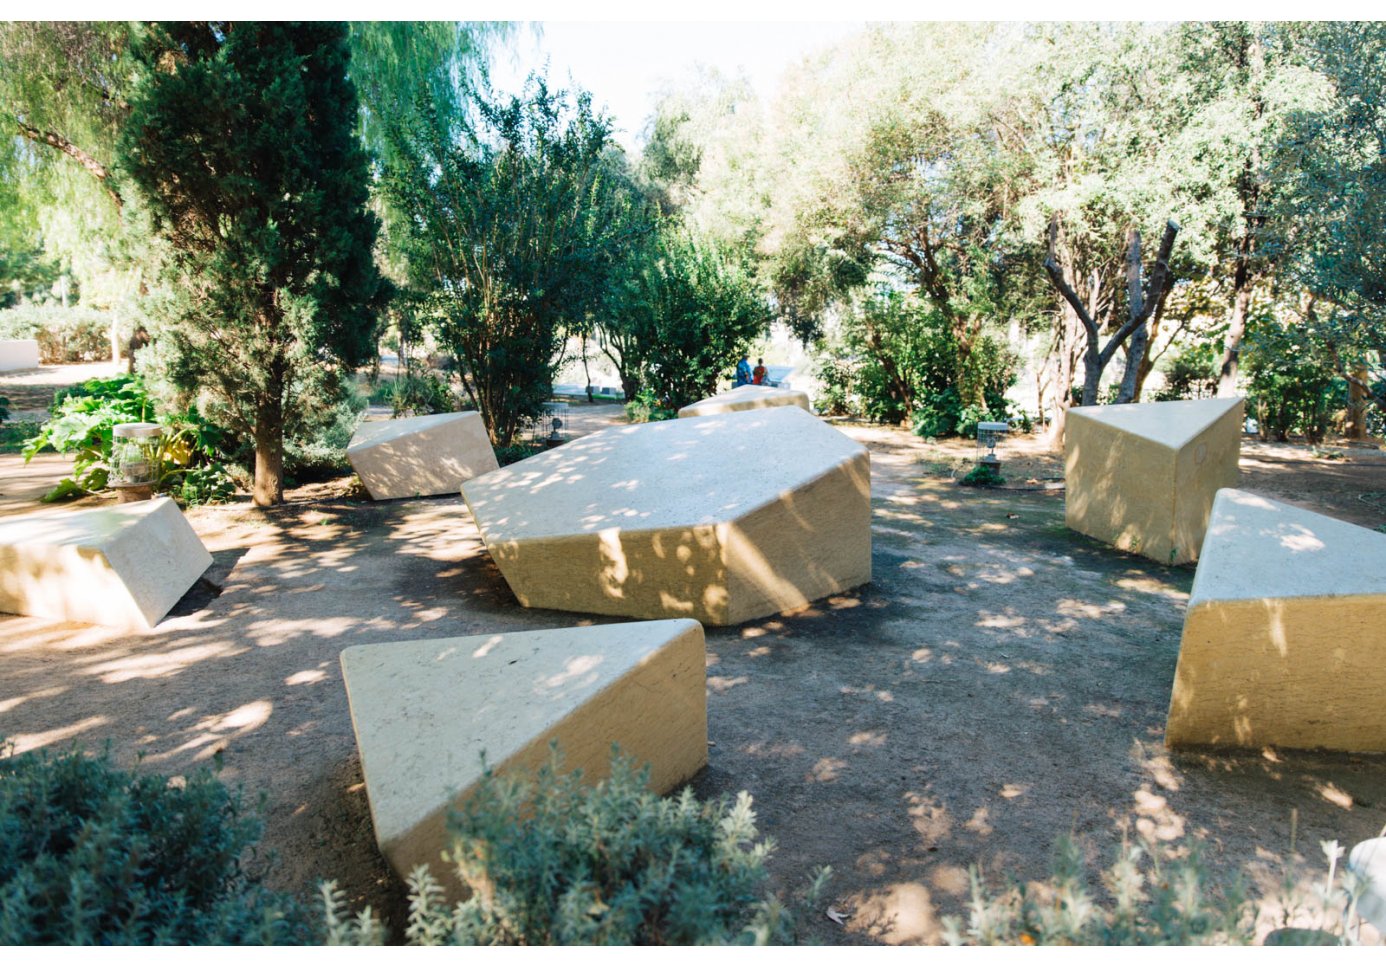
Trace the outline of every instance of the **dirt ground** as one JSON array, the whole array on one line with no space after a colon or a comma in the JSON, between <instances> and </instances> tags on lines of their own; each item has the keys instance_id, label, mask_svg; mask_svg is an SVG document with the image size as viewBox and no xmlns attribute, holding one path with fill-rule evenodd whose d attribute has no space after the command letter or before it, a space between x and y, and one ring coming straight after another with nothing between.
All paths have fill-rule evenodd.
<instances>
[{"instance_id":1,"label":"dirt ground","mask_svg":"<svg viewBox=\"0 0 1386 968\"><path fill-rule=\"evenodd\" d=\"M1091 858L1106 864L1123 838L1137 831L1165 840L1200 834L1212 870L1276 883L1289 862L1305 884L1322 877L1321 839L1351 844L1379 833L1386 822L1386 756L1275 751L1174 755L1161 742L1192 568L1167 568L1114 551L1064 528L1061 462L1028 437L1003 443L1007 489L975 490L955 484L974 458L972 444L924 442L897 428L839 425L872 451L873 581L867 586L790 614L706 632L710 762L692 784L702 797L751 791L762 831L778 844L770 864L777 887L793 891L821 864L835 870L823 905L846 915L842 926L822 916L811 926L823 943L937 943L942 915L964 913L970 864L996 878L1041 879L1057 835L1076 833ZM307 892L320 879L335 878L353 899L403 923L402 890L376 852L337 656L348 645L608 621L519 607L489 559L460 497L362 503L338 483L295 492L286 506L265 512L244 504L192 509L187 515L214 556L214 568L155 631L137 636L19 616L0 616L0 730L21 748L110 745L122 764L175 774L218 763L223 779L265 798L265 845L273 852L272 885ZM1386 523L1386 452L1361 448L1310 449L1246 442L1241 486L1375 528ZM28 509L44 482L14 456L0 456L0 515ZM574 407L574 425L587 430L620 419L619 408Z\"/></svg>"}]
</instances>

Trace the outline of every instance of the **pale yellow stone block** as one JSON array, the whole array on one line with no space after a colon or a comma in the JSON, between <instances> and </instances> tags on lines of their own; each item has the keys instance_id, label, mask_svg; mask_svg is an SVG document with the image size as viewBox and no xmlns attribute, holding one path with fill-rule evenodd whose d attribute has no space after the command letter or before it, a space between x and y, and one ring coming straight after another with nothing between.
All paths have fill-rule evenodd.
<instances>
[{"instance_id":1,"label":"pale yellow stone block","mask_svg":"<svg viewBox=\"0 0 1386 968\"><path fill-rule=\"evenodd\" d=\"M457 493L464 482L497 469L498 463L481 415L474 411L364 422L358 427L347 450L348 459L373 500Z\"/></svg>"},{"instance_id":2,"label":"pale yellow stone block","mask_svg":"<svg viewBox=\"0 0 1386 968\"><path fill-rule=\"evenodd\" d=\"M735 624L795 607L867 583L871 578L870 459L864 447L798 407L779 407L606 429L463 485L463 493L492 557L523 606L643 618L690 617L711 625Z\"/></svg>"},{"instance_id":3,"label":"pale yellow stone block","mask_svg":"<svg viewBox=\"0 0 1386 968\"><path fill-rule=\"evenodd\" d=\"M429 864L444 885L455 881L439 857L448 845L447 814L465 802L482 776L482 759L497 774L515 770L534 772L549 760L551 742L558 742L565 770L581 769L586 782L608 777L612 744L650 769L650 788L662 794L680 787L707 763L705 644L701 625L689 620L668 620L358 646L344 650L341 661L377 842L392 868L403 878L418 864Z\"/></svg>"},{"instance_id":4,"label":"pale yellow stone block","mask_svg":"<svg viewBox=\"0 0 1386 968\"><path fill-rule=\"evenodd\" d=\"M771 407L792 406L811 412L809 396L804 390L753 385L743 385L686 406L678 411L679 418L703 416Z\"/></svg>"},{"instance_id":5,"label":"pale yellow stone block","mask_svg":"<svg viewBox=\"0 0 1386 968\"><path fill-rule=\"evenodd\" d=\"M1349 751L1386 751L1386 715L1381 704L1386 678L1386 535L1243 491L1228 489L1218 492L1188 606L1167 721L1166 742L1173 747L1204 745L1252 747L1322 748Z\"/></svg>"},{"instance_id":6,"label":"pale yellow stone block","mask_svg":"<svg viewBox=\"0 0 1386 968\"><path fill-rule=\"evenodd\" d=\"M146 629L154 626L212 564L212 558L175 503L167 497L82 511L47 512L0 520L0 611L124 628Z\"/></svg>"},{"instance_id":7,"label":"pale yellow stone block","mask_svg":"<svg viewBox=\"0 0 1386 968\"><path fill-rule=\"evenodd\" d=\"M1242 399L1233 398L1071 408L1066 431L1066 526L1125 551L1137 553L1166 565L1197 560L1215 492L1237 484L1243 407Z\"/></svg>"}]
</instances>

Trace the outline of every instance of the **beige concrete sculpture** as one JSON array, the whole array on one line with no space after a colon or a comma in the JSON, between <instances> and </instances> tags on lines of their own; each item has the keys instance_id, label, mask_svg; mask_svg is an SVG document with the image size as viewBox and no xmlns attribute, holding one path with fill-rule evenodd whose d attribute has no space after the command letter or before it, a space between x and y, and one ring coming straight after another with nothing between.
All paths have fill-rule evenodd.
<instances>
[{"instance_id":1,"label":"beige concrete sculpture","mask_svg":"<svg viewBox=\"0 0 1386 968\"><path fill-rule=\"evenodd\" d=\"M81 511L48 512L0 520L0 611L124 628L146 629L154 626L211 565L213 559L171 498L158 499Z\"/></svg>"},{"instance_id":2,"label":"beige concrete sculpture","mask_svg":"<svg viewBox=\"0 0 1386 968\"><path fill-rule=\"evenodd\" d=\"M781 611L866 583L871 578L870 473L867 449L798 407L773 408L615 428L594 433L466 484L462 490L491 555L522 605L638 618L689 617L711 625L734 624Z\"/></svg>"},{"instance_id":3,"label":"beige concrete sculpture","mask_svg":"<svg viewBox=\"0 0 1386 968\"><path fill-rule=\"evenodd\" d=\"M548 761L551 741L558 742L564 770L581 769L587 782L607 777L613 743L641 764L649 764L651 789L664 794L682 785L707 763L707 734L704 635L696 621L670 620L357 646L344 650L341 661L377 842L393 869L403 878L418 864L431 864L441 884L456 884L439 858L447 844L447 813L463 804L483 774L481 757L492 771L536 770Z\"/></svg>"},{"instance_id":4,"label":"beige concrete sculpture","mask_svg":"<svg viewBox=\"0 0 1386 968\"><path fill-rule=\"evenodd\" d=\"M678 417L682 418L717 414L770 407L793 406L811 412L808 394L801 390L752 385L735 388L696 402L678 410Z\"/></svg>"},{"instance_id":5,"label":"beige concrete sculpture","mask_svg":"<svg viewBox=\"0 0 1386 968\"><path fill-rule=\"evenodd\" d=\"M19 339L17 340L0 340L0 372L5 372L32 369L37 369L40 364L39 344L35 339Z\"/></svg>"},{"instance_id":6,"label":"beige concrete sculpture","mask_svg":"<svg viewBox=\"0 0 1386 968\"><path fill-rule=\"evenodd\" d=\"M1386 718L1382 704L1386 671L1386 535L1239 490L1225 489L1217 495L1188 605L1167 722L1166 741L1172 747L1199 745L1310 748L1362 751L1386 751Z\"/></svg>"},{"instance_id":7,"label":"beige concrete sculpture","mask_svg":"<svg viewBox=\"0 0 1386 968\"><path fill-rule=\"evenodd\" d=\"M364 422L358 427L347 449L348 459L373 500L457 493L465 481L497 469L498 463L480 414L473 411Z\"/></svg>"},{"instance_id":8,"label":"beige concrete sculpture","mask_svg":"<svg viewBox=\"0 0 1386 968\"><path fill-rule=\"evenodd\" d=\"M1071 408L1066 429L1066 526L1125 551L1140 554L1166 565L1196 561L1216 490L1237 484L1243 404L1238 398Z\"/></svg>"}]
</instances>

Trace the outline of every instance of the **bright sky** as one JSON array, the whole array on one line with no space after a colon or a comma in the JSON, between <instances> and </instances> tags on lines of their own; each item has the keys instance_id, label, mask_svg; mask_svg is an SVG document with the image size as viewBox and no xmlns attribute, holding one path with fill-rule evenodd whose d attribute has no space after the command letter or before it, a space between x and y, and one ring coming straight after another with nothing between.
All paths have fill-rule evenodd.
<instances>
[{"instance_id":1,"label":"bright sky","mask_svg":"<svg viewBox=\"0 0 1386 968\"><path fill-rule=\"evenodd\" d=\"M696 65L712 67L733 78L743 71L763 101L772 98L784 70L808 54L865 28L866 22L695 23L565 22L547 21L534 30L523 26L509 48L498 52L492 67L492 83L499 91L518 92L530 70L541 70L547 61L550 86L568 86L570 82L592 92L594 105L614 117L616 139L630 151L635 148L660 91L689 80Z\"/></svg>"}]
</instances>

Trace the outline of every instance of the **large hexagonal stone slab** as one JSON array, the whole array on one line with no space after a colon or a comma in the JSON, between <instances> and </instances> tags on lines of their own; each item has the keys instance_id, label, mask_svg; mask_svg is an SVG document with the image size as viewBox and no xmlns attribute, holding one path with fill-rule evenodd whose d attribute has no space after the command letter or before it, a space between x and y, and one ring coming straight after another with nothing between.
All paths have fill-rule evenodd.
<instances>
[{"instance_id":1,"label":"large hexagonal stone slab","mask_svg":"<svg viewBox=\"0 0 1386 968\"><path fill-rule=\"evenodd\" d=\"M457 493L465 481L497 469L498 463L482 418L478 412L469 411L364 422L357 429L348 447L348 459L373 500Z\"/></svg>"},{"instance_id":2,"label":"large hexagonal stone slab","mask_svg":"<svg viewBox=\"0 0 1386 968\"><path fill-rule=\"evenodd\" d=\"M158 623L213 562L209 553L171 498L162 498L88 510L48 512L0 520L0 611L124 628L147 629Z\"/></svg>"},{"instance_id":3,"label":"large hexagonal stone slab","mask_svg":"<svg viewBox=\"0 0 1386 968\"><path fill-rule=\"evenodd\" d=\"M650 785L657 793L671 792L707 764L705 645L701 625L685 619L356 646L342 651L341 662L377 840L392 868L404 878L418 864L430 864L441 884L453 883L439 857L448 844L447 815L467 799L487 767L498 773L514 770L535 771L549 760L551 741L558 742L565 770L580 768L588 782L608 777L612 744L650 768Z\"/></svg>"},{"instance_id":4,"label":"large hexagonal stone slab","mask_svg":"<svg viewBox=\"0 0 1386 968\"><path fill-rule=\"evenodd\" d=\"M603 430L466 484L462 489L489 551L523 606L648 618L687 616L712 625L733 624L789 609L871 580L870 486L867 449L798 407L778 407Z\"/></svg>"},{"instance_id":5,"label":"large hexagonal stone slab","mask_svg":"<svg viewBox=\"0 0 1386 968\"><path fill-rule=\"evenodd\" d=\"M1126 551L1137 553L1164 564L1186 563L1197 559L1216 490L1237 484L1243 407L1241 399L1214 399L1071 408L1066 433L1066 519L1068 527Z\"/></svg>"},{"instance_id":6,"label":"large hexagonal stone slab","mask_svg":"<svg viewBox=\"0 0 1386 968\"><path fill-rule=\"evenodd\" d=\"M810 401L807 393L802 390L755 385L743 385L691 404L677 411L680 418L702 416L747 410L783 406L795 406L811 413Z\"/></svg>"},{"instance_id":7,"label":"large hexagonal stone slab","mask_svg":"<svg viewBox=\"0 0 1386 968\"><path fill-rule=\"evenodd\" d=\"M1386 749L1386 535L1243 491L1226 488L1217 494L1187 612L1167 723L1166 740L1173 747L1198 745L1309 748L1368 752Z\"/></svg>"}]
</instances>

